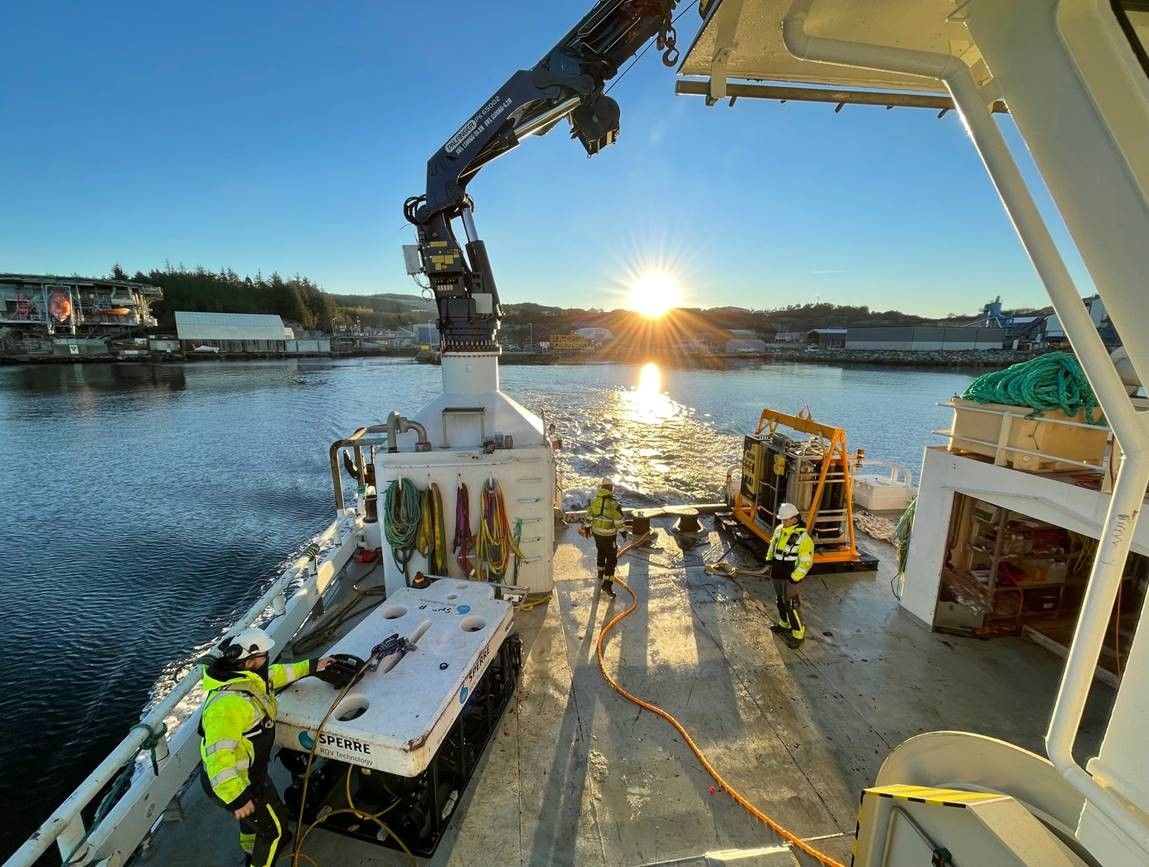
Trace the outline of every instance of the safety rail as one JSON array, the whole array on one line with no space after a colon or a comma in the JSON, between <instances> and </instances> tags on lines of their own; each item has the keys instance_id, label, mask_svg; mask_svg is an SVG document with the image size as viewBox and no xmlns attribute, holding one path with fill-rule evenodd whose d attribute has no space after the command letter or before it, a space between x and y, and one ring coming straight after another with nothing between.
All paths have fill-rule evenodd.
<instances>
[{"instance_id":1,"label":"safety rail","mask_svg":"<svg viewBox=\"0 0 1149 867\"><path fill-rule=\"evenodd\" d=\"M359 428L351 436L334 442L329 449L329 460L336 511L341 513L346 507L343 491L341 468L339 455L346 449L352 449L355 457L354 464L357 479L361 486L366 485L366 464L364 460L363 449L368 446L385 445L390 441L387 437L377 438L367 438L367 433L385 430L385 426Z\"/></svg>"},{"instance_id":2,"label":"safety rail","mask_svg":"<svg viewBox=\"0 0 1149 867\"><path fill-rule=\"evenodd\" d=\"M125 864L199 765L197 722L198 708L172 732L165 731L165 721L201 683L200 669L193 667L176 686L143 716L125 738L6 862L4 867L31 867L56 844L63 864L76 865L99 863L103 867ZM305 621L330 585L354 554L363 526L352 514L342 514L310 542L304 554L295 560L224 635L235 635L271 608L274 616L264 627L275 641L275 648L282 649ZM83 811L91 806L123 769L134 764L142 748L153 738L157 741L155 770L136 773L124 794L92 828L86 827ZM302 581L288 601L287 593L302 577Z\"/></svg>"}]
</instances>

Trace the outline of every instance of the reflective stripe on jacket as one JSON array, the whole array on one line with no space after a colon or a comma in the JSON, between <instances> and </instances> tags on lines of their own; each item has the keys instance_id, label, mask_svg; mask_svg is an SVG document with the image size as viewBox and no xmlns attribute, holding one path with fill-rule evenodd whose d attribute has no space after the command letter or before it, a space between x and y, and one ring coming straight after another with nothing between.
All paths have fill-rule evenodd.
<instances>
[{"instance_id":1,"label":"reflective stripe on jacket","mask_svg":"<svg viewBox=\"0 0 1149 867\"><path fill-rule=\"evenodd\" d=\"M813 564L814 544L812 538L803 526L796 524L790 527L779 524L774 530L766 558L768 562L789 562L794 564L790 577L791 581L798 582L804 578Z\"/></svg>"},{"instance_id":2,"label":"reflective stripe on jacket","mask_svg":"<svg viewBox=\"0 0 1149 867\"><path fill-rule=\"evenodd\" d=\"M621 508L609 489L600 487L595 497L588 506L586 520L594 534L600 536L612 536L625 529Z\"/></svg>"},{"instance_id":3,"label":"reflective stripe on jacket","mask_svg":"<svg viewBox=\"0 0 1149 867\"><path fill-rule=\"evenodd\" d=\"M229 672L227 678L217 678L205 668L203 675L203 685L206 695L203 705L201 721L202 738L200 752L204 770L213 791L232 810L249 801L251 781L263 779L270 755L277 704L274 692L311 673L311 660L302 661L268 666L267 682L255 671Z\"/></svg>"}]
</instances>

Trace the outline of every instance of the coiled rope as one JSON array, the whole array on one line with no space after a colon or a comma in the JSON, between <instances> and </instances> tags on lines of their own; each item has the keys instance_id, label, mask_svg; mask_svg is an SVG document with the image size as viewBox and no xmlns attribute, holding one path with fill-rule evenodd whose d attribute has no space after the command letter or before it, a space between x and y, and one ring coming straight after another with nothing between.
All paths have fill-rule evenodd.
<instances>
[{"instance_id":1,"label":"coiled rope","mask_svg":"<svg viewBox=\"0 0 1149 867\"><path fill-rule=\"evenodd\" d=\"M983 374L972 381L961 397L980 403L996 403L1033 408L1036 414L1046 410L1057 409L1070 417L1084 410L1086 423L1104 425L1103 417L1094 418L1094 410L1099 404L1077 358L1069 352L1052 352L1004 369Z\"/></svg>"},{"instance_id":2,"label":"coiled rope","mask_svg":"<svg viewBox=\"0 0 1149 867\"><path fill-rule=\"evenodd\" d=\"M481 510L477 548L475 578L484 581L501 580L504 576L512 554L521 559L525 559L510 529L503 494L498 481L492 478L483 483L480 500Z\"/></svg>"},{"instance_id":3,"label":"coiled rope","mask_svg":"<svg viewBox=\"0 0 1149 867\"><path fill-rule=\"evenodd\" d=\"M777 835L827 867L845 867L842 863L815 849L757 808L727 782L710 763L687 731L677 719L665 710L630 693L617 682L606 670L604 659L604 642L609 632L622 620L637 609L637 596L625 582L616 577L614 583L631 595L631 603L625 610L616 615L603 626L598 637L596 650L600 671L612 689L626 699L664 719L676 730L707 772L723 790L751 815L767 826ZM619 552L620 556L639 543L641 539Z\"/></svg>"},{"instance_id":4,"label":"coiled rope","mask_svg":"<svg viewBox=\"0 0 1149 867\"><path fill-rule=\"evenodd\" d=\"M447 549L442 499L438 485L432 481L424 493L416 545L418 552L426 558L428 571L432 574L441 576L446 575L447 563Z\"/></svg>"},{"instance_id":5,"label":"coiled rope","mask_svg":"<svg viewBox=\"0 0 1149 867\"><path fill-rule=\"evenodd\" d=\"M415 550L421 515L419 492L413 483L404 477L391 481L385 491L384 514L384 533L396 564L401 570L404 576L408 577L408 563Z\"/></svg>"}]
</instances>

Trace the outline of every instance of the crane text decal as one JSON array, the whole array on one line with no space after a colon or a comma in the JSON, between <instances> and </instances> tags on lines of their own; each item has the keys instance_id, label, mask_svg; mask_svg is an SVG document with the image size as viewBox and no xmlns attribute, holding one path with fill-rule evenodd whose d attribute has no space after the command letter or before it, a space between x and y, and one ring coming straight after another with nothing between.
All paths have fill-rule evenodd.
<instances>
[{"instance_id":1,"label":"crane text decal","mask_svg":"<svg viewBox=\"0 0 1149 867\"><path fill-rule=\"evenodd\" d=\"M445 148L457 157L478 138L481 133L492 126L498 118L502 116L511 105L513 101L510 97L505 98L500 101L498 97L494 97L473 117L469 120L447 141Z\"/></svg>"}]
</instances>

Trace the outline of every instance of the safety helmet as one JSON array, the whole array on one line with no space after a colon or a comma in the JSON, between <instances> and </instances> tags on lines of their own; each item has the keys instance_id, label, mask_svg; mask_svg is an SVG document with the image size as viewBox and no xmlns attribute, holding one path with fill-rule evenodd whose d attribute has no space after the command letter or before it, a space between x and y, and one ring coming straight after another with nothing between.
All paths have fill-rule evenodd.
<instances>
[{"instance_id":1,"label":"safety helmet","mask_svg":"<svg viewBox=\"0 0 1149 867\"><path fill-rule=\"evenodd\" d=\"M778 509L777 516L779 520L786 520L790 518L797 517L799 514L797 507L790 503L782 503Z\"/></svg>"},{"instance_id":2,"label":"safety helmet","mask_svg":"<svg viewBox=\"0 0 1149 867\"><path fill-rule=\"evenodd\" d=\"M268 653L275 645L274 640L264 630L257 627L249 627L236 635L223 641L219 648L225 659L240 661L256 655Z\"/></svg>"},{"instance_id":3,"label":"safety helmet","mask_svg":"<svg viewBox=\"0 0 1149 867\"><path fill-rule=\"evenodd\" d=\"M614 481L609 477L604 477L600 483L600 487L608 488L613 490L614 486Z\"/></svg>"}]
</instances>

